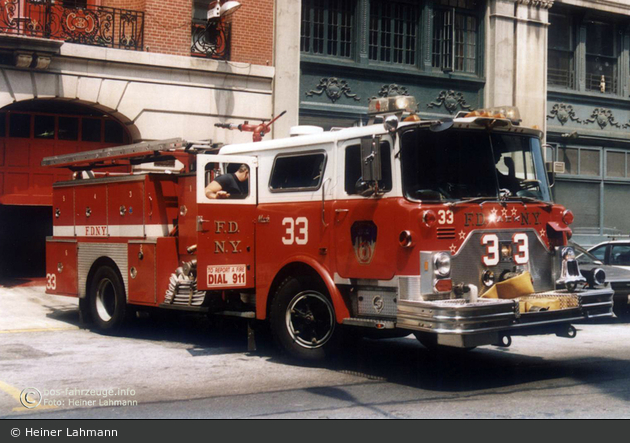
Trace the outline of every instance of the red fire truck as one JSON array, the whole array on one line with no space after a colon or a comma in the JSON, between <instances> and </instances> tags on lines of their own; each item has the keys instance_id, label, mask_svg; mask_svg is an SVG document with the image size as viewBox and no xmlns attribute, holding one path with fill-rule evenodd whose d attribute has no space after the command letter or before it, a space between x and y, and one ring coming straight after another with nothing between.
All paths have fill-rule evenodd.
<instances>
[{"instance_id":1,"label":"red fire truck","mask_svg":"<svg viewBox=\"0 0 630 443\"><path fill-rule=\"evenodd\" d=\"M490 344L508 346L515 335L552 334L573 338L575 321L612 315L612 292L606 285L601 270L580 274L572 247L567 246L573 214L551 200L550 187L553 177L544 163L539 130L522 127L516 108L486 109L449 119L420 120L412 96L372 99L370 125L325 132L316 127L296 127L299 136L220 147L176 139L45 158L44 165L75 170L75 179L53 185L54 233L47 241L47 293L78 297L81 314L101 330L116 330L130 312L146 306L238 316L268 322L278 344L293 356L312 360L326 357L346 329L375 334L414 333L424 345L467 348ZM205 189L220 175L236 173L245 164L250 171L242 192L223 199L211 199ZM132 173L107 173L101 168L128 165Z\"/></svg>"}]
</instances>

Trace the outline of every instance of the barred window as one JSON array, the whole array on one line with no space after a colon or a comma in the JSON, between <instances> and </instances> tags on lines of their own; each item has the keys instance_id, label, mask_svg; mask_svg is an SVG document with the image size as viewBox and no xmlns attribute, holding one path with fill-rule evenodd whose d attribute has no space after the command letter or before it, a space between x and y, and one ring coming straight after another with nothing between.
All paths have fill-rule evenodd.
<instances>
[{"instance_id":1,"label":"barred window","mask_svg":"<svg viewBox=\"0 0 630 443\"><path fill-rule=\"evenodd\" d=\"M555 14L549 13L549 19L550 23L549 32L548 65L548 84L573 89L575 88L575 62L574 58L575 50L575 38L572 21L572 17L562 14Z\"/></svg>"},{"instance_id":2,"label":"barred window","mask_svg":"<svg viewBox=\"0 0 630 443\"><path fill-rule=\"evenodd\" d=\"M433 20L433 37L432 66L446 72L456 71L475 74L477 70L477 48L478 20L473 11L476 6L475 0L442 0L440 4L451 8L438 8L434 11Z\"/></svg>"},{"instance_id":3,"label":"barred window","mask_svg":"<svg viewBox=\"0 0 630 443\"><path fill-rule=\"evenodd\" d=\"M618 88L619 84L617 64L618 60L620 43L617 36L616 27L613 23L607 23L596 21L590 21L586 23L586 89L600 92L616 94L619 92Z\"/></svg>"},{"instance_id":4,"label":"barred window","mask_svg":"<svg viewBox=\"0 0 630 443\"><path fill-rule=\"evenodd\" d=\"M301 35L301 52L322 55L335 56L348 58L352 57L352 51L354 42L353 33L353 27L356 4L356 0L303 0Z\"/></svg>"},{"instance_id":5,"label":"barred window","mask_svg":"<svg viewBox=\"0 0 630 443\"><path fill-rule=\"evenodd\" d=\"M384 0L372 0L370 4L369 43L369 60L410 65L414 65L416 60L419 8L418 4L411 4L395 2Z\"/></svg>"}]
</instances>

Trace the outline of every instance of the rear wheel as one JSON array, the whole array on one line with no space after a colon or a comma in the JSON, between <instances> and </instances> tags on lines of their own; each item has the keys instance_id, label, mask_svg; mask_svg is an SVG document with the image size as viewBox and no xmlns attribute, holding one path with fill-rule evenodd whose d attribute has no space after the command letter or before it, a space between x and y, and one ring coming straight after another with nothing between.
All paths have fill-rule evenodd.
<instances>
[{"instance_id":1,"label":"rear wheel","mask_svg":"<svg viewBox=\"0 0 630 443\"><path fill-rule=\"evenodd\" d=\"M121 277L111 266L101 266L96 271L90 285L89 297L91 316L97 329L104 331L113 332L118 331L124 322L127 309L125 292Z\"/></svg>"},{"instance_id":2,"label":"rear wheel","mask_svg":"<svg viewBox=\"0 0 630 443\"><path fill-rule=\"evenodd\" d=\"M276 292L273 300L270 318L272 331L275 339L282 349L295 358L311 361L317 361L322 360L328 356L332 350L339 334L335 318L334 308L323 285L310 279L300 279L293 277L289 277L280 286Z\"/></svg>"}]
</instances>

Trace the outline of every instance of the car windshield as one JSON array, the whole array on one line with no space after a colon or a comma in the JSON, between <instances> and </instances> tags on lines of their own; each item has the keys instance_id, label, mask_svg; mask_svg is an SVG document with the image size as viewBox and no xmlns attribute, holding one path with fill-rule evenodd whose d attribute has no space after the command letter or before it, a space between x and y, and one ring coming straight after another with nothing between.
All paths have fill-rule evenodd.
<instances>
[{"instance_id":1,"label":"car windshield","mask_svg":"<svg viewBox=\"0 0 630 443\"><path fill-rule=\"evenodd\" d=\"M482 197L497 198L501 195L536 199L544 201L551 200L539 139L531 136L494 132L452 129L440 132L433 132L424 128L415 128L403 132L401 138L401 155L403 178L403 187L406 197L413 200L459 200Z\"/></svg>"},{"instance_id":2,"label":"car windshield","mask_svg":"<svg viewBox=\"0 0 630 443\"><path fill-rule=\"evenodd\" d=\"M568 242L575 250L577 254L577 259L579 264L589 264L602 265L602 262L600 260L578 244L574 242Z\"/></svg>"}]
</instances>

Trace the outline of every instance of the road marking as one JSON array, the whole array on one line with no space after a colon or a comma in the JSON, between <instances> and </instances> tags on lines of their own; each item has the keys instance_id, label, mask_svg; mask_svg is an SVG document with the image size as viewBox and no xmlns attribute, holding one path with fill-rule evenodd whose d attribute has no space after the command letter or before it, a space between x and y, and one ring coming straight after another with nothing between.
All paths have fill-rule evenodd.
<instances>
[{"instance_id":1,"label":"road marking","mask_svg":"<svg viewBox=\"0 0 630 443\"><path fill-rule=\"evenodd\" d=\"M40 328L22 329L18 329L0 330L0 334L20 333L27 332L48 332L63 331L76 330L81 329L76 326L74 327L49 328Z\"/></svg>"},{"instance_id":2,"label":"road marking","mask_svg":"<svg viewBox=\"0 0 630 443\"><path fill-rule=\"evenodd\" d=\"M22 391L15 387L0 381L0 389L14 398L17 402L21 404L20 399L20 395ZM32 409L28 409L22 406L18 407L12 408L12 411L19 411L23 412L28 411L32 411L48 409L56 409L58 406L50 405L41 405L36 408Z\"/></svg>"}]
</instances>

